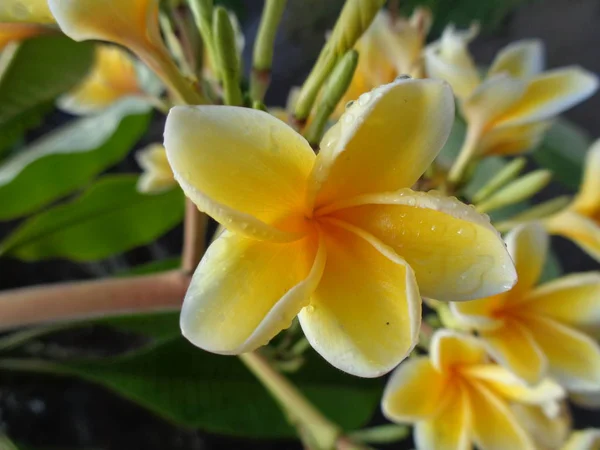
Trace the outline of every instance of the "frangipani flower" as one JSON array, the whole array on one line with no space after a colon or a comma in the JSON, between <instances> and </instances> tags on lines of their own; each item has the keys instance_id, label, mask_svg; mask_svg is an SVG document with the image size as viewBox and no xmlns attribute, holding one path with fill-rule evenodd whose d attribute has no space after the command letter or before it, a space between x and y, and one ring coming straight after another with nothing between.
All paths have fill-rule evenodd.
<instances>
[{"instance_id":1,"label":"frangipani flower","mask_svg":"<svg viewBox=\"0 0 600 450\"><path fill-rule=\"evenodd\" d=\"M495 360L529 383L535 383L550 374L569 390L578 391L600 391L600 345L583 332L600 328L600 272L594 272L569 275L535 287L542 270L548 247L548 236L540 224L532 223L517 228L508 235L506 241L516 266L519 279L512 291L466 303L456 303L450 305L452 311L463 323L478 331L480 337Z\"/></svg>"},{"instance_id":2,"label":"frangipani flower","mask_svg":"<svg viewBox=\"0 0 600 450\"><path fill-rule=\"evenodd\" d=\"M511 409L519 422L531 436L536 445L536 450L556 450L561 449L568 437L571 430L571 418L567 402L564 401L560 402L553 402L543 406L518 403L511 404Z\"/></svg>"},{"instance_id":3,"label":"frangipani flower","mask_svg":"<svg viewBox=\"0 0 600 450\"><path fill-rule=\"evenodd\" d=\"M536 146L549 125L548 120L589 97L597 90L598 81L595 75L579 67L569 67L542 72L544 64L543 46L539 40L524 40L509 45L498 53L483 81L466 46L475 36L478 31L474 28L467 32L458 32L450 25L444 32L440 40L429 45L424 53L428 76L446 80L451 84L460 102L462 112L468 124L468 131L465 144L451 178L459 178L472 156L487 154L512 155L523 152Z\"/></svg>"},{"instance_id":4,"label":"frangipani flower","mask_svg":"<svg viewBox=\"0 0 600 450\"><path fill-rule=\"evenodd\" d=\"M600 139L593 144L589 151L586 161L583 181L579 191L574 200L567 208L544 220L545 227L552 234L558 234L572 240L591 256L600 262Z\"/></svg>"},{"instance_id":5,"label":"frangipani flower","mask_svg":"<svg viewBox=\"0 0 600 450\"><path fill-rule=\"evenodd\" d=\"M401 364L392 375L385 389L382 404L383 413L390 421L415 423L414 439L417 449L428 450L444 450L471 449L474 442L480 450L503 449L533 450L535 446L532 438L511 409L512 402L534 405L552 404L564 397L564 392L559 385L547 379L534 387L528 387L506 369L488 361L485 346L474 337L449 330L439 330L433 335L430 348L430 356L413 357Z\"/></svg>"},{"instance_id":6,"label":"frangipani flower","mask_svg":"<svg viewBox=\"0 0 600 450\"><path fill-rule=\"evenodd\" d=\"M590 428L585 430L577 431L573 432L561 450L596 450L600 448L600 429L594 429Z\"/></svg>"},{"instance_id":7,"label":"frangipani flower","mask_svg":"<svg viewBox=\"0 0 600 450\"><path fill-rule=\"evenodd\" d=\"M181 324L184 335L197 346L214 353L231 354L253 351L289 325L296 314L310 344L334 366L357 376L379 376L395 367L415 345L420 325L420 294L447 300L464 300L507 290L515 281L514 269L507 251L487 219L453 198L408 190L430 164L448 137L454 115L454 100L448 84L433 80L400 80L380 87L347 109L341 120L328 131L316 157L306 140L283 122L262 111L226 106L174 107L168 116L165 133L165 148L176 179L194 204L228 228L209 248L194 275L183 305Z\"/></svg>"},{"instance_id":8,"label":"frangipani flower","mask_svg":"<svg viewBox=\"0 0 600 450\"><path fill-rule=\"evenodd\" d=\"M408 75L414 78L420 78L424 76L422 53L426 37L432 24L432 14L427 8L416 8L409 19L402 17L395 19L384 9L379 12L368 29L358 41L355 47L359 54L358 64L351 83L337 110L337 116L342 115L344 107L348 101L356 99L362 94L384 84L391 82L399 75Z\"/></svg>"},{"instance_id":9,"label":"frangipani flower","mask_svg":"<svg viewBox=\"0 0 600 450\"><path fill-rule=\"evenodd\" d=\"M19 22L42 23L50 24L56 22L55 21L49 9L47 0L3 0L0 4L0 22Z\"/></svg>"},{"instance_id":10,"label":"frangipani flower","mask_svg":"<svg viewBox=\"0 0 600 450\"><path fill-rule=\"evenodd\" d=\"M96 58L94 66L84 80L73 90L59 99L59 107L65 111L74 114L87 114L94 113L106 108L115 102L127 96L145 95L138 83L134 62L127 52L115 46L109 45L97 45L96 50Z\"/></svg>"},{"instance_id":11,"label":"frangipani flower","mask_svg":"<svg viewBox=\"0 0 600 450\"><path fill-rule=\"evenodd\" d=\"M10 42L18 42L41 34L49 32L48 28L40 25L23 23L0 23L0 53Z\"/></svg>"},{"instance_id":12,"label":"frangipani flower","mask_svg":"<svg viewBox=\"0 0 600 450\"><path fill-rule=\"evenodd\" d=\"M152 144L136 153L136 159L143 171L139 179L137 187L138 191L144 193L158 193L169 189L176 185L171 168L167 159L166 151L163 145L159 144Z\"/></svg>"}]
</instances>

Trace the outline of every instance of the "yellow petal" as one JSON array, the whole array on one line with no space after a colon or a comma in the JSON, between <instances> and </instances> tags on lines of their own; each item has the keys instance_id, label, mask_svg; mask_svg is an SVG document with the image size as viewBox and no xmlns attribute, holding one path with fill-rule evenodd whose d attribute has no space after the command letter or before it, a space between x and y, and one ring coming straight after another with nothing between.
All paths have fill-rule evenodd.
<instances>
[{"instance_id":1,"label":"yellow petal","mask_svg":"<svg viewBox=\"0 0 600 450\"><path fill-rule=\"evenodd\" d=\"M440 412L432 419L421 421L416 424L414 432L414 438L417 449L427 450L431 449L440 450L471 450L472 446L471 442L472 438L472 413L471 408L467 394L460 386L455 386L446 392L447 398L442 407Z\"/></svg>"},{"instance_id":2,"label":"yellow petal","mask_svg":"<svg viewBox=\"0 0 600 450\"><path fill-rule=\"evenodd\" d=\"M362 196L337 205L335 216L366 230L395 250L397 254L408 262L414 270L423 296L446 301L468 300L487 296L508 290L516 280L513 264L503 242L487 218L454 198L443 197L435 192L423 193L404 189L394 193Z\"/></svg>"},{"instance_id":3,"label":"yellow petal","mask_svg":"<svg viewBox=\"0 0 600 450\"><path fill-rule=\"evenodd\" d=\"M237 354L253 350L265 344L281 330L288 327L301 308L306 305L320 278L326 259L324 246L319 244L314 236L287 244L274 244L247 238L225 231L209 248L194 274L183 304L181 315L181 326L184 336L197 346L211 352L225 354Z\"/></svg>"},{"instance_id":4,"label":"yellow petal","mask_svg":"<svg viewBox=\"0 0 600 450\"><path fill-rule=\"evenodd\" d=\"M168 162L165 148L160 144L152 144L137 152L135 157L143 172L138 181L137 190L143 193L158 193L169 189L176 185L171 168Z\"/></svg>"},{"instance_id":5,"label":"yellow petal","mask_svg":"<svg viewBox=\"0 0 600 450\"><path fill-rule=\"evenodd\" d=\"M548 366L548 362L542 350L540 349L530 331L515 320L506 319L502 327L492 330L481 331L481 338L485 343L487 349L490 354L497 362L513 372L519 377L529 383L534 384L538 382L547 374Z\"/></svg>"},{"instance_id":6,"label":"yellow petal","mask_svg":"<svg viewBox=\"0 0 600 450\"><path fill-rule=\"evenodd\" d=\"M508 250L515 264L518 277L518 281L508 295L507 303L511 303L511 299L519 299L536 285L542 272L549 246L549 239L548 235L541 224L533 222L518 227L512 230L505 238Z\"/></svg>"},{"instance_id":7,"label":"yellow petal","mask_svg":"<svg viewBox=\"0 0 600 450\"><path fill-rule=\"evenodd\" d=\"M472 94L462 102L461 108L470 126L473 126L481 129L488 128L487 124L504 113L516 103L522 96L526 88L526 82L509 76L505 74L498 74L486 80L473 90Z\"/></svg>"},{"instance_id":8,"label":"yellow petal","mask_svg":"<svg viewBox=\"0 0 600 450\"><path fill-rule=\"evenodd\" d=\"M538 406L515 403L511 404L511 409L519 422L527 431L531 435L537 446L537 448L550 450L560 448L560 446L566 439L570 431L571 423L568 407L564 402L558 407L558 411L554 411L548 412L546 408Z\"/></svg>"},{"instance_id":9,"label":"yellow petal","mask_svg":"<svg viewBox=\"0 0 600 450\"><path fill-rule=\"evenodd\" d=\"M593 333L600 331L600 272L589 272L591 273L571 274L545 284L537 288L525 299L526 303L521 306L530 314L550 317L562 323Z\"/></svg>"},{"instance_id":10,"label":"yellow petal","mask_svg":"<svg viewBox=\"0 0 600 450\"><path fill-rule=\"evenodd\" d=\"M528 386L520 379L511 372L501 366L493 364L483 364L485 365L472 366L464 370L463 373L480 381L493 391L499 396L512 401L524 403L542 405L559 400L562 400L566 394L564 390L555 382L547 378L532 386Z\"/></svg>"},{"instance_id":11,"label":"yellow petal","mask_svg":"<svg viewBox=\"0 0 600 450\"><path fill-rule=\"evenodd\" d=\"M424 172L442 148L449 134L454 118L454 101L450 87L441 81L402 79L380 87L362 96L346 111L337 124L330 129L323 139L312 176L313 189L316 196L315 206L319 207L341 199L347 199L361 194L392 191L404 187L410 187ZM311 205L312 195L308 198Z\"/></svg>"},{"instance_id":12,"label":"yellow petal","mask_svg":"<svg viewBox=\"0 0 600 450\"><path fill-rule=\"evenodd\" d=\"M469 387L473 421L473 430L475 442L479 448L487 450L505 450L509 449L534 450L535 446L530 437L519 423L506 402L488 388L481 383L472 383Z\"/></svg>"},{"instance_id":13,"label":"yellow petal","mask_svg":"<svg viewBox=\"0 0 600 450\"><path fill-rule=\"evenodd\" d=\"M590 429L585 430L573 432L561 450L597 450L600 446L600 429Z\"/></svg>"},{"instance_id":14,"label":"yellow petal","mask_svg":"<svg viewBox=\"0 0 600 450\"><path fill-rule=\"evenodd\" d=\"M589 218L574 211L567 210L554 215L543 222L549 233L561 235L571 240L579 246L593 258L600 262L600 224Z\"/></svg>"},{"instance_id":15,"label":"yellow petal","mask_svg":"<svg viewBox=\"0 0 600 450\"><path fill-rule=\"evenodd\" d=\"M120 99L129 96L143 94L138 84L134 63L128 53L117 47L109 45L97 45L96 50L96 61L90 72L82 82L71 92L61 97L58 104L61 109L72 114L90 114L106 108Z\"/></svg>"},{"instance_id":16,"label":"yellow petal","mask_svg":"<svg viewBox=\"0 0 600 450\"><path fill-rule=\"evenodd\" d=\"M35 36L49 31L49 29L43 26L25 23L24 24L18 23L0 23L0 51L2 51L9 43L21 41Z\"/></svg>"},{"instance_id":17,"label":"yellow petal","mask_svg":"<svg viewBox=\"0 0 600 450\"><path fill-rule=\"evenodd\" d=\"M327 262L321 282L311 299L310 306L303 309L299 316L302 327L309 342L322 356L334 366L353 375L365 377L376 377L388 372L404 359L416 344L421 320L421 301L413 272L404 262L384 246L358 230L339 224L322 224L327 250Z\"/></svg>"},{"instance_id":18,"label":"yellow petal","mask_svg":"<svg viewBox=\"0 0 600 450\"><path fill-rule=\"evenodd\" d=\"M3 0L0 4L0 22L23 22L46 23L53 23L54 19L49 9L47 0Z\"/></svg>"},{"instance_id":19,"label":"yellow petal","mask_svg":"<svg viewBox=\"0 0 600 450\"><path fill-rule=\"evenodd\" d=\"M600 139L591 146L586 159L584 175L582 184L573 204L573 209L581 214L591 218L600 225Z\"/></svg>"},{"instance_id":20,"label":"yellow petal","mask_svg":"<svg viewBox=\"0 0 600 450\"><path fill-rule=\"evenodd\" d=\"M417 422L437 415L447 398L447 378L433 367L428 357L423 356L411 358L401 364L394 372L387 383L382 400L382 411L387 418L394 422Z\"/></svg>"},{"instance_id":21,"label":"yellow petal","mask_svg":"<svg viewBox=\"0 0 600 450\"><path fill-rule=\"evenodd\" d=\"M452 313L459 322L464 325L475 330L493 330L503 326L504 322L501 318L496 316L496 311L500 310L504 304L507 293L503 293L492 296L467 302L454 302L450 303L450 309Z\"/></svg>"},{"instance_id":22,"label":"yellow petal","mask_svg":"<svg viewBox=\"0 0 600 450\"><path fill-rule=\"evenodd\" d=\"M535 148L540 144L551 124L549 121L542 121L523 125L519 125L496 128L486 131L481 140L480 147L480 154L485 155L513 156L526 152Z\"/></svg>"},{"instance_id":23,"label":"yellow petal","mask_svg":"<svg viewBox=\"0 0 600 450\"><path fill-rule=\"evenodd\" d=\"M519 125L548 119L561 113L569 108L591 96L597 90L598 82L596 75L577 67L569 67L546 72L530 81L525 92L520 100L511 108L495 120L496 126Z\"/></svg>"},{"instance_id":24,"label":"yellow petal","mask_svg":"<svg viewBox=\"0 0 600 450\"><path fill-rule=\"evenodd\" d=\"M467 31L457 31L453 25L448 25L443 33L441 39L429 45L424 52L426 69L429 77L447 81L452 87L454 92L459 99L466 99L480 83L480 78L474 62L468 50L467 45L477 35L478 31L477 27L472 27Z\"/></svg>"},{"instance_id":25,"label":"yellow petal","mask_svg":"<svg viewBox=\"0 0 600 450\"><path fill-rule=\"evenodd\" d=\"M63 32L76 41L89 40L103 40L117 43L133 49L138 49L142 47L162 46L158 22L158 10L159 0L102 0L48 0L49 8Z\"/></svg>"},{"instance_id":26,"label":"yellow petal","mask_svg":"<svg viewBox=\"0 0 600 450\"><path fill-rule=\"evenodd\" d=\"M538 74L544 69L544 50L543 43L537 39L531 39L514 42L508 45L499 52L493 62L488 73L488 76L501 73L506 73L512 77L521 78L528 78Z\"/></svg>"},{"instance_id":27,"label":"yellow petal","mask_svg":"<svg viewBox=\"0 0 600 450\"><path fill-rule=\"evenodd\" d=\"M550 374L568 389L577 390L591 390L600 389L600 346L592 339L586 335L551 319L535 316L530 316L527 322L529 328L536 342L548 359Z\"/></svg>"},{"instance_id":28,"label":"yellow petal","mask_svg":"<svg viewBox=\"0 0 600 450\"><path fill-rule=\"evenodd\" d=\"M436 369L442 372L446 372L461 367L481 364L486 362L486 352L484 347L480 341L472 336L465 334L444 329L434 332L430 347L430 356L433 364Z\"/></svg>"},{"instance_id":29,"label":"yellow petal","mask_svg":"<svg viewBox=\"0 0 600 450\"><path fill-rule=\"evenodd\" d=\"M165 128L165 145L169 161L176 178L189 198L202 210L230 229L261 239L285 241L297 238L296 230L286 229L280 222L291 217L302 218L304 213L305 186L315 157L308 143L297 133L281 121L264 112L252 109L223 106L200 106L196 107L175 107L170 111Z\"/></svg>"}]
</instances>

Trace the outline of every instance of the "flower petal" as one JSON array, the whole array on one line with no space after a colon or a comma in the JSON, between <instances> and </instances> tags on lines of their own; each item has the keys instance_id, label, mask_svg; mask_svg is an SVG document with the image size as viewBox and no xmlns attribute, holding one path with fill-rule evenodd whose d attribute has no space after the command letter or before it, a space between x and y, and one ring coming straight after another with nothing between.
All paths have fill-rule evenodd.
<instances>
[{"instance_id":1,"label":"flower petal","mask_svg":"<svg viewBox=\"0 0 600 450\"><path fill-rule=\"evenodd\" d=\"M135 68L131 57L123 50L117 47L109 45L97 45L96 50L96 59L95 64L90 72L82 82L72 91L60 98L58 104L61 109L72 114L90 114L106 108L123 97L143 94L138 84Z\"/></svg>"},{"instance_id":2,"label":"flower petal","mask_svg":"<svg viewBox=\"0 0 600 450\"><path fill-rule=\"evenodd\" d=\"M472 437L471 433L472 413L467 395L464 389L459 386L455 386L445 394L449 397L444 403L440 412L432 419L422 421L417 423L415 427L414 434L415 445L419 449L427 450L431 449L440 450L472 450L471 441Z\"/></svg>"},{"instance_id":3,"label":"flower petal","mask_svg":"<svg viewBox=\"0 0 600 450\"><path fill-rule=\"evenodd\" d=\"M401 364L394 372L387 383L382 400L382 410L384 415L393 422L415 422L435 416L439 412L443 402L447 401L447 378L433 367L428 357L423 356L411 358Z\"/></svg>"},{"instance_id":4,"label":"flower petal","mask_svg":"<svg viewBox=\"0 0 600 450\"><path fill-rule=\"evenodd\" d=\"M544 224L549 233L563 236L571 240L579 246L593 258L600 262L600 223L596 223L591 219L576 212L569 210L565 210L545 220Z\"/></svg>"},{"instance_id":5,"label":"flower petal","mask_svg":"<svg viewBox=\"0 0 600 450\"><path fill-rule=\"evenodd\" d=\"M158 193L169 189L176 185L171 168L168 162L164 146L160 144L151 144L134 155L138 163L143 170L143 172L138 181L137 190L143 193Z\"/></svg>"},{"instance_id":6,"label":"flower petal","mask_svg":"<svg viewBox=\"0 0 600 450\"><path fill-rule=\"evenodd\" d=\"M302 222L306 182L314 160L314 154L307 142L287 125L265 112L244 108L221 106L182 107L174 107L168 115L165 130L165 144L168 158L176 178L189 198L202 210L230 229L261 239L278 240L291 240L297 237L297 229L286 229L280 222L293 216Z\"/></svg>"},{"instance_id":7,"label":"flower petal","mask_svg":"<svg viewBox=\"0 0 600 450\"><path fill-rule=\"evenodd\" d=\"M460 301L484 297L508 290L517 279L513 264L503 242L487 218L454 198L442 197L437 192L423 193L405 189L394 193L361 196L347 202L338 204L335 216L364 229L395 250L414 270L423 296L445 301Z\"/></svg>"},{"instance_id":8,"label":"flower petal","mask_svg":"<svg viewBox=\"0 0 600 450\"><path fill-rule=\"evenodd\" d=\"M586 335L551 319L531 315L528 319L528 326L536 342L546 356L549 362L550 374L569 390L593 390L600 389L600 346L592 339Z\"/></svg>"},{"instance_id":9,"label":"flower petal","mask_svg":"<svg viewBox=\"0 0 600 450\"><path fill-rule=\"evenodd\" d=\"M514 320L506 319L503 326L493 330L481 331L480 335L487 348L490 355L500 364L513 372L519 377L529 383L534 384L538 382L546 375L548 368L548 363L544 354L537 344L532 335L523 325Z\"/></svg>"},{"instance_id":10,"label":"flower petal","mask_svg":"<svg viewBox=\"0 0 600 450\"><path fill-rule=\"evenodd\" d=\"M595 391L589 391L571 392L569 397L572 402L576 405L583 408L592 409L596 409L600 408L600 390Z\"/></svg>"},{"instance_id":11,"label":"flower petal","mask_svg":"<svg viewBox=\"0 0 600 450\"><path fill-rule=\"evenodd\" d=\"M590 428L585 430L577 431L573 432L572 434L565 444L560 450L596 450L600 445L600 429L594 429Z\"/></svg>"},{"instance_id":12,"label":"flower petal","mask_svg":"<svg viewBox=\"0 0 600 450\"><path fill-rule=\"evenodd\" d=\"M547 411L548 408L539 406L516 403L511 404L511 409L519 422L527 431L532 437L539 449L558 449L561 444L565 441L571 429L571 420L567 403L563 402L558 405L558 411Z\"/></svg>"},{"instance_id":13,"label":"flower petal","mask_svg":"<svg viewBox=\"0 0 600 450\"><path fill-rule=\"evenodd\" d=\"M481 342L476 338L470 335L452 331L450 330L442 329L435 332L432 338L430 346L430 356L434 367L441 372L446 372L456 367L462 367L484 363L487 359L485 349Z\"/></svg>"},{"instance_id":14,"label":"flower petal","mask_svg":"<svg viewBox=\"0 0 600 450\"><path fill-rule=\"evenodd\" d=\"M183 304L181 316L181 326L184 336L197 346L211 352L225 354L237 354L253 350L266 343L280 331L288 327L295 316L309 301L309 297L318 284L326 259L324 246L318 243L314 235L288 244L275 244L247 238L225 231L209 248L194 274Z\"/></svg>"},{"instance_id":15,"label":"flower petal","mask_svg":"<svg viewBox=\"0 0 600 450\"><path fill-rule=\"evenodd\" d=\"M589 97L598 89L598 79L594 74L577 67L569 67L546 72L530 81L524 94L519 102L495 120L496 127L529 123L547 119L557 115Z\"/></svg>"},{"instance_id":16,"label":"flower petal","mask_svg":"<svg viewBox=\"0 0 600 450\"><path fill-rule=\"evenodd\" d=\"M499 396L516 402L541 405L563 399L566 395L561 386L547 378L532 387L528 386L520 379L511 372L503 367L493 364L486 364L468 367L462 372L482 382Z\"/></svg>"},{"instance_id":17,"label":"flower petal","mask_svg":"<svg viewBox=\"0 0 600 450\"><path fill-rule=\"evenodd\" d=\"M514 156L536 148L542 141L546 132L552 124L548 121L542 121L523 125L519 125L494 128L486 132L482 137L479 150L480 154L485 155Z\"/></svg>"},{"instance_id":18,"label":"flower petal","mask_svg":"<svg viewBox=\"0 0 600 450\"><path fill-rule=\"evenodd\" d=\"M506 402L481 383L473 383L468 386L472 411L474 440L479 448L487 450L504 450L508 449L535 450L534 445L527 433L519 423Z\"/></svg>"},{"instance_id":19,"label":"flower petal","mask_svg":"<svg viewBox=\"0 0 600 450\"><path fill-rule=\"evenodd\" d=\"M361 194L390 191L411 186L424 172L440 151L449 135L454 117L454 100L451 89L446 83L430 80L400 79L389 84L381 86L362 96L351 106L325 136L311 177L313 193L309 197L309 205L314 204L318 207Z\"/></svg>"},{"instance_id":20,"label":"flower petal","mask_svg":"<svg viewBox=\"0 0 600 450\"><path fill-rule=\"evenodd\" d=\"M584 175L582 184L573 204L573 209L581 214L595 219L596 222L600 224L600 140L597 140L590 148L586 159Z\"/></svg>"},{"instance_id":21,"label":"flower petal","mask_svg":"<svg viewBox=\"0 0 600 450\"><path fill-rule=\"evenodd\" d=\"M512 77L519 78L528 78L538 74L544 69L544 50L543 43L537 39L530 39L528 40L523 40L512 43L502 49L495 58L488 72L488 76L501 73L506 73Z\"/></svg>"},{"instance_id":22,"label":"flower petal","mask_svg":"<svg viewBox=\"0 0 600 450\"><path fill-rule=\"evenodd\" d=\"M465 302L450 302L450 308L451 312L458 320L462 324L475 330L492 330L503 326L505 321L495 316L495 312L504 305L504 300L507 294L506 292L489 297Z\"/></svg>"},{"instance_id":23,"label":"flower petal","mask_svg":"<svg viewBox=\"0 0 600 450\"><path fill-rule=\"evenodd\" d=\"M592 333L600 331L600 272L592 272L588 273L571 274L542 285L533 291L526 299L526 303L522 306L530 315L539 315L552 318L558 321Z\"/></svg>"},{"instance_id":24,"label":"flower petal","mask_svg":"<svg viewBox=\"0 0 600 450\"><path fill-rule=\"evenodd\" d=\"M384 246L360 231L339 223L335 225L324 223L322 227L325 237L327 252L327 262L321 282L311 299L310 305L302 310L299 316L302 327L309 342L322 356L334 366L353 375L365 377L376 377L388 372L404 359L417 343L421 317L421 301L414 274L407 264Z\"/></svg>"},{"instance_id":25,"label":"flower petal","mask_svg":"<svg viewBox=\"0 0 600 450\"><path fill-rule=\"evenodd\" d=\"M467 47L469 42L474 39L478 32L478 27L473 27L466 31L457 31L452 24L445 28L441 38L437 41L427 46L424 53L426 69L429 77L447 81L452 87L455 94L459 99L466 99L480 83L480 78L476 67Z\"/></svg>"},{"instance_id":26,"label":"flower petal","mask_svg":"<svg viewBox=\"0 0 600 450\"><path fill-rule=\"evenodd\" d=\"M49 9L47 0L2 0L0 7L0 22L23 22L46 23L55 23L54 19Z\"/></svg>"},{"instance_id":27,"label":"flower petal","mask_svg":"<svg viewBox=\"0 0 600 450\"><path fill-rule=\"evenodd\" d=\"M0 23L0 52L11 42L17 42L48 32L50 28L39 25L26 23Z\"/></svg>"},{"instance_id":28,"label":"flower petal","mask_svg":"<svg viewBox=\"0 0 600 450\"><path fill-rule=\"evenodd\" d=\"M542 225L538 223L534 222L519 226L512 230L505 238L508 250L515 264L518 280L514 287L507 295L507 303L510 303L510 299L520 299L536 285L542 272L547 255L549 246L549 237Z\"/></svg>"}]
</instances>

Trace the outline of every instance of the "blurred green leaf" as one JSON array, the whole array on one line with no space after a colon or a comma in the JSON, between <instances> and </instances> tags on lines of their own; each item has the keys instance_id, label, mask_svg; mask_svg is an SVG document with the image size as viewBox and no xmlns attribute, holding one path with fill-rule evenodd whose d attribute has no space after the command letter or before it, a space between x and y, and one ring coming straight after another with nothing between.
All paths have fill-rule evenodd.
<instances>
[{"instance_id":1,"label":"blurred green leaf","mask_svg":"<svg viewBox=\"0 0 600 450\"><path fill-rule=\"evenodd\" d=\"M160 260L154 261L134 267L125 271L118 273L118 276L122 276L145 275L159 272L166 271L178 268L181 264L181 257L172 257Z\"/></svg>"},{"instance_id":2,"label":"blurred green leaf","mask_svg":"<svg viewBox=\"0 0 600 450\"><path fill-rule=\"evenodd\" d=\"M0 450L19 450L19 447L10 440L7 436L3 435L0 434Z\"/></svg>"},{"instance_id":3,"label":"blurred green leaf","mask_svg":"<svg viewBox=\"0 0 600 450\"><path fill-rule=\"evenodd\" d=\"M7 121L4 125L0 127L0 162L8 156L13 148L18 145L20 140L23 140L24 135L27 130L32 129L42 124L44 117L55 108L52 100L38 105L19 115Z\"/></svg>"},{"instance_id":4,"label":"blurred green leaf","mask_svg":"<svg viewBox=\"0 0 600 450\"><path fill-rule=\"evenodd\" d=\"M582 179L583 169L586 154L591 144L591 138L583 129L572 123L564 119L558 119L547 133L541 145L532 154L533 159L541 166L553 171L555 180L568 187L574 190L578 189Z\"/></svg>"},{"instance_id":5,"label":"blurred green leaf","mask_svg":"<svg viewBox=\"0 0 600 450\"><path fill-rule=\"evenodd\" d=\"M0 57L0 128L18 116L25 117L29 110L54 99L72 88L86 75L94 60L94 44L90 42L79 43L61 35L32 38L14 46L7 48Z\"/></svg>"},{"instance_id":6,"label":"blurred green leaf","mask_svg":"<svg viewBox=\"0 0 600 450\"><path fill-rule=\"evenodd\" d=\"M158 340L171 339L180 335L179 317L180 312L160 312L149 314L138 314L104 318L95 320L91 323L110 327L125 332L131 333Z\"/></svg>"},{"instance_id":7,"label":"blurred green leaf","mask_svg":"<svg viewBox=\"0 0 600 450\"><path fill-rule=\"evenodd\" d=\"M146 195L138 193L136 189L137 176L121 175L103 177L76 199L65 204L53 207L27 220L0 244L0 254L7 255L30 261L44 259L61 257L79 261L87 261L101 259L153 241L180 222L183 216L184 208L183 194L178 188L158 195Z\"/></svg>"},{"instance_id":8,"label":"blurred green leaf","mask_svg":"<svg viewBox=\"0 0 600 450\"><path fill-rule=\"evenodd\" d=\"M39 139L0 165L0 220L12 219L30 213L86 184L95 176L123 158L146 130L150 115L150 107L142 100L128 99L115 105L99 115L76 120Z\"/></svg>"},{"instance_id":9,"label":"blurred green leaf","mask_svg":"<svg viewBox=\"0 0 600 450\"><path fill-rule=\"evenodd\" d=\"M181 425L201 428L207 431L242 436L269 438L294 437L296 433L287 422L284 414L262 386L236 357L215 355L194 347L183 338L179 337L134 354L109 360L78 363L59 363L37 364L37 370L73 375L106 387L154 412L161 417ZM324 414L347 430L357 429L366 424L377 407L382 393L382 380L356 378L339 371L328 364L312 351L306 353L307 361L300 371L289 378Z\"/></svg>"}]
</instances>

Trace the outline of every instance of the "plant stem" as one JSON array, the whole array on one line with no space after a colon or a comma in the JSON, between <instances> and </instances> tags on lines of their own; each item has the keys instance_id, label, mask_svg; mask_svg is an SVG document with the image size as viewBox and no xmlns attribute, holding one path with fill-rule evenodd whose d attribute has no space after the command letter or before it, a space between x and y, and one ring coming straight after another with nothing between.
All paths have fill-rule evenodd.
<instances>
[{"instance_id":1,"label":"plant stem","mask_svg":"<svg viewBox=\"0 0 600 450\"><path fill-rule=\"evenodd\" d=\"M326 450L335 449L338 439L341 435L341 430L333 423L326 418L283 376L277 371L257 352L241 354L240 359L259 380L289 415L290 419L299 430L299 435L304 436L320 450Z\"/></svg>"},{"instance_id":2,"label":"plant stem","mask_svg":"<svg viewBox=\"0 0 600 450\"><path fill-rule=\"evenodd\" d=\"M208 218L204 213L200 212L196 206L191 200L186 198L186 208L184 226L184 237L182 261L182 269L185 274L191 275L196 268L205 251L206 245L206 227L208 222Z\"/></svg>"},{"instance_id":3,"label":"plant stem","mask_svg":"<svg viewBox=\"0 0 600 450\"><path fill-rule=\"evenodd\" d=\"M460 185L465 175L465 172L471 160L475 154L478 146L482 131L481 126L471 125L468 128L465 140L458 156L449 172L448 181L455 187Z\"/></svg>"},{"instance_id":4,"label":"plant stem","mask_svg":"<svg viewBox=\"0 0 600 450\"><path fill-rule=\"evenodd\" d=\"M178 310L189 284L189 277L178 271L173 271L153 275L44 285L7 291L0 293L0 330L6 330L29 325L72 321L95 317L117 315L133 312L138 313L165 310Z\"/></svg>"}]
</instances>

